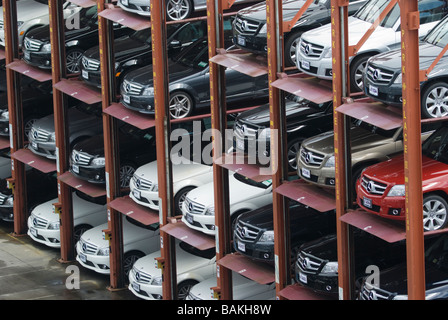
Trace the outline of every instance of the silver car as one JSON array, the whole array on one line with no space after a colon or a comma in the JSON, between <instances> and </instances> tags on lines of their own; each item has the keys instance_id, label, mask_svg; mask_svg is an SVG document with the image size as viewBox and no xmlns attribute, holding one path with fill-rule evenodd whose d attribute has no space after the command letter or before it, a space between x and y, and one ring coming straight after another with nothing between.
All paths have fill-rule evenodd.
<instances>
[{"instance_id":1,"label":"silver car","mask_svg":"<svg viewBox=\"0 0 448 320\"><path fill-rule=\"evenodd\" d=\"M178 20L182 20L188 18L193 12L197 11L206 10L206 0L166 0L167 12L167 19L175 21ZM139 15L148 16L150 15L150 2L147 0L118 0L118 4L123 10L139 14ZM235 3L244 3L255 2L255 0L236 0Z\"/></svg>"}]
</instances>

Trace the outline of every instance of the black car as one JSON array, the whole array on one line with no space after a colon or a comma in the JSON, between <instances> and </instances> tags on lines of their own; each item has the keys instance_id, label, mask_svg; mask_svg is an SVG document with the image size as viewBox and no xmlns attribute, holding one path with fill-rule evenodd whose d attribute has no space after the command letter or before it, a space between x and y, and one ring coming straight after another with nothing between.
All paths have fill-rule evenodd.
<instances>
[{"instance_id":1,"label":"black car","mask_svg":"<svg viewBox=\"0 0 448 320\"><path fill-rule=\"evenodd\" d=\"M31 212L34 207L42 203L50 200L58 196L57 189L57 177L55 172L49 173L43 173L35 169L29 168L26 172L26 190L28 211ZM12 190L8 188L6 179L0 179L0 219L11 222L14 219L13 208L14 203Z\"/></svg>"},{"instance_id":2,"label":"black car","mask_svg":"<svg viewBox=\"0 0 448 320\"><path fill-rule=\"evenodd\" d=\"M235 221L233 228L233 244L236 251L252 259L273 263L274 259L274 240L273 209L271 204L258 209L241 214ZM290 201L289 206L289 219L292 259L295 260L299 246L306 242L319 238L325 235L334 233L336 229L335 216L333 211L322 213L294 201Z\"/></svg>"},{"instance_id":3,"label":"black car","mask_svg":"<svg viewBox=\"0 0 448 320\"><path fill-rule=\"evenodd\" d=\"M285 103L287 142L287 159L289 167L289 171L297 171L296 155L300 148L301 143L304 139L333 129L333 113L332 102L317 104L302 98L292 95L288 95L285 99ZM270 115L269 104L267 104L241 113L236 119L233 131L234 146L234 150L245 153L249 158L253 157L255 161L270 157Z\"/></svg>"},{"instance_id":4,"label":"black car","mask_svg":"<svg viewBox=\"0 0 448 320\"><path fill-rule=\"evenodd\" d=\"M296 281L302 285L309 288L314 291L334 297L338 297L338 271L337 248L337 234L328 235L304 244L300 247L296 263ZM353 242L356 246L354 253L354 274L357 279L366 275L366 268L371 265L377 266L380 270L388 268L401 263L406 260L406 244L405 240L400 241L393 243L389 243L360 229L353 230L354 238Z\"/></svg>"},{"instance_id":5,"label":"black car","mask_svg":"<svg viewBox=\"0 0 448 320\"><path fill-rule=\"evenodd\" d=\"M151 33L151 29L144 29L119 38L114 41L115 71L117 87L121 82L127 72L147 65L152 64L152 54ZM168 57L178 54L182 48L186 47L198 39L207 35L207 20L197 20L186 23L167 24L167 29ZM99 47L96 46L89 49L85 52L81 62L81 79L90 85L97 87L101 87L101 79L100 62ZM231 27L231 20L226 18L224 26L230 33Z\"/></svg>"},{"instance_id":6,"label":"black car","mask_svg":"<svg viewBox=\"0 0 448 320\"><path fill-rule=\"evenodd\" d=\"M53 104L52 85L51 81L43 82L33 81L29 83L22 85L21 91L22 91L21 95L23 114L23 118L25 138L27 138L33 123L38 119L53 113ZM9 127L9 113L8 109L7 92L3 93L0 93L0 136L10 136Z\"/></svg>"},{"instance_id":7,"label":"black car","mask_svg":"<svg viewBox=\"0 0 448 320\"><path fill-rule=\"evenodd\" d=\"M376 100L392 106L402 106L402 59L401 50L399 49L374 56L368 60L364 77L364 90L366 95ZM427 118L434 118L448 115L448 71L445 69L448 62L448 54L446 52L428 75L428 80L421 82L421 107L422 117ZM448 43L448 15L434 27L421 41L419 45L419 58L420 70L425 70L434 62L436 58Z\"/></svg>"},{"instance_id":8,"label":"black car","mask_svg":"<svg viewBox=\"0 0 448 320\"><path fill-rule=\"evenodd\" d=\"M425 277L426 295L425 300L448 300L448 235L444 234L439 236L428 244L428 239L425 239ZM360 289L358 297L359 300L408 300L408 290L407 263L402 263L385 270L380 270L378 275L379 283L375 283L368 277L364 277L361 281Z\"/></svg>"},{"instance_id":9,"label":"black car","mask_svg":"<svg viewBox=\"0 0 448 320\"><path fill-rule=\"evenodd\" d=\"M80 72L79 66L83 53L89 48L99 44L98 29L97 6L93 6L89 8L82 8L79 12L79 22L80 28L69 29L65 23L65 52L67 72L70 74L76 74ZM28 32L24 40L23 51L23 60L29 64L44 69L51 69L52 64L51 59L50 28L48 24L33 29ZM134 31L119 24L114 24L114 37L121 37Z\"/></svg>"},{"instance_id":10,"label":"black car","mask_svg":"<svg viewBox=\"0 0 448 320\"><path fill-rule=\"evenodd\" d=\"M185 49L178 55L168 60L169 74L169 85L170 99L169 104L171 118L184 118L189 116L198 109L210 106L209 54L207 37L198 40ZM153 66L151 65L129 72L124 78L120 88L122 104L127 108L148 114L154 114ZM232 104L238 103L249 102L254 103L254 99L268 99L268 76L251 77L227 67L225 74L227 103Z\"/></svg>"},{"instance_id":11,"label":"black car","mask_svg":"<svg viewBox=\"0 0 448 320\"><path fill-rule=\"evenodd\" d=\"M233 30L234 44L240 48L249 51L260 54L267 54L267 35L266 12L266 3L262 2L239 11L234 22ZM305 31L330 23L331 15L331 0L315 0L301 17L295 24L289 32L285 32L284 37L285 67L295 66L296 62L295 56L296 46L301 35ZM282 4L283 8L282 12L284 21L291 21L300 9L306 2L302 0L283 0ZM351 0L348 9L350 15L355 13L362 5L367 0Z\"/></svg>"}]
</instances>

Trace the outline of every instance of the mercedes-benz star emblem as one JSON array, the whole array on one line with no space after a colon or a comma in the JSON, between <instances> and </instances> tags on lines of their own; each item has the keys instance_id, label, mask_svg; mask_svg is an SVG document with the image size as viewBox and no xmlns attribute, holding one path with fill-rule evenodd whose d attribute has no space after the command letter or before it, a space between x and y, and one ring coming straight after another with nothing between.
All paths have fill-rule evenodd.
<instances>
[{"instance_id":1,"label":"mercedes-benz star emblem","mask_svg":"<svg viewBox=\"0 0 448 320\"><path fill-rule=\"evenodd\" d=\"M193 205L191 202L188 207L188 208L190 212L193 212Z\"/></svg>"}]
</instances>

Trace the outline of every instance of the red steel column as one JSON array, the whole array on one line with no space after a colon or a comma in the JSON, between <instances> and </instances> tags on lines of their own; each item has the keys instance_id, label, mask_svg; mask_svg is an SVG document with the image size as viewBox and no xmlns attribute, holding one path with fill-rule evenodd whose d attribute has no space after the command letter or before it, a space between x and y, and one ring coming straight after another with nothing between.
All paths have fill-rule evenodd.
<instances>
[{"instance_id":1,"label":"red steel column","mask_svg":"<svg viewBox=\"0 0 448 320\"><path fill-rule=\"evenodd\" d=\"M157 159L158 179L160 203L160 226L162 227L169 222L168 219L174 216L174 206L172 184L172 166L170 156L170 152L171 148L169 136L171 131L170 127L169 98L168 84L169 84L167 44L166 35L166 0L150 0L151 20L153 72L154 89L157 151ZM177 281L176 268L175 241L170 235L163 231L160 232L163 284L163 300L170 300L177 299Z\"/></svg>"},{"instance_id":2,"label":"red steel column","mask_svg":"<svg viewBox=\"0 0 448 320\"><path fill-rule=\"evenodd\" d=\"M214 186L214 205L215 209L216 241L216 260L218 261L226 255L231 253L231 236L230 225L229 192L228 171L215 163L213 164ZM227 126L226 108L225 68L210 61L210 88L211 110L211 117L213 133L213 159L215 160L222 155L222 147L225 143L225 130ZM224 48L223 17L223 0L207 0L207 12L208 34L209 56L211 58L217 54L216 48ZM215 295L221 300L233 300L232 283L232 275L231 270L219 265L217 267L217 286L214 290Z\"/></svg>"},{"instance_id":3,"label":"red steel column","mask_svg":"<svg viewBox=\"0 0 448 320\"><path fill-rule=\"evenodd\" d=\"M424 253L422 179L421 128L420 88L419 77L419 39L418 35L419 27L419 16L417 0L400 0L402 39L402 66L403 88L403 132L404 148L405 194L406 221L408 294L409 300L425 300L425 276Z\"/></svg>"}]
</instances>

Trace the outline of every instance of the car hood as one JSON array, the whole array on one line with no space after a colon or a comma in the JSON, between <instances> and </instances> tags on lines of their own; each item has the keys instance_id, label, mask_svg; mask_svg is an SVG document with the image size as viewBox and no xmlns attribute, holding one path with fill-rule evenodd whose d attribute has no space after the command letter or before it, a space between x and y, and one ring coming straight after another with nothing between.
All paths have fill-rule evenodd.
<instances>
[{"instance_id":1,"label":"car hood","mask_svg":"<svg viewBox=\"0 0 448 320\"><path fill-rule=\"evenodd\" d=\"M352 127L350 132L351 142L351 149L352 155L357 152L360 152L387 143L388 139L378 134L373 134L369 131L359 127ZM334 131L329 131L324 133L314 136L305 140L302 145L306 148L325 154L334 154Z\"/></svg>"},{"instance_id":2,"label":"car hood","mask_svg":"<svg viewBox=\"0 0 448 320\"><path fill-rule=\"evenodd\" d=\"M393 70L397 70L401 69L401 49L397 49L399 50L394 50L373 56L368 62L374 66L381 67ZM426 42L421 42L419 46L419 57L420 69L426 69L433 63L435 59L443 49L443 48L430 44ZM442 60L439 64L447 65ZM444 57L448 58L447 55L446 53Z\"/></svg>"},{"instance_id":3,"label":"car hood","mask_svg":"<svg viewBox=\"0 0 448 320\"><path fill-rule=\"evenodd\" d=\"M114 41L114 54L115 62L120 62L124 60L129 57L136 55L142 52L151 52L152 50L151 46L147 43L143 43L127 36L119 38ZM99 46L94 46L94 47L87 49L84 54L85 57L99 61L100 59L99 50Z\"/></svg>"},{"instance_id":4,"label":"car hood","mask_svg":"<svg viewBox=\"0 0 448 320\"><path fill-rule=\"evenodd\" d=\"M27 37L31 39L38 40L44 42L50 42L50 28L48 24L35 28L31 29L27 34ZM77 28L73 29L69 29L65 26L65 42L67 42L85 33L86 27L78 29Z\"/></svg>"},{"instance_id":5,"label":"car hood","mask_svg":"<svg viewBox=\"0 0 448 320\"><path fill-rule=\"evenodd\" d=\"M88 153L90 155L104 156L104 139L103 135L97 135L91 137L87 139L85 139L77 143L73 148L76 151Z\"/></svg>"},{"instance_id":6,"label":"car hood","mask_svg":"<svg viewBox=\"0 0 448 320\"><path fill-rule=\"evenodd\" d=\"M188 159L183 158L186 163L182 163L178 164L172 166L173 178L173 182L175 183L195 176L209 172L212 172L212 168L213 167L194 162L188 163ZM158 179L158 174L157 161L153 161L138 168L135 173L135 176L157 183Z\"/></svg>"},{"instance_id":7,"label":"car hood","mask_svg":"<svg viewBox=\"0 0 448 320\"><path fill-rule=\"evenodd\" d=\"M49 15L49 9L48 5L43 4L36 1L17 1L17 20L20 21L28 21L42 16ZM3 21L3 15L0 15L0 21Z\"/></svg>"},{"instance_id":8,"label":"car hood","mask_svg":"<svg viewBox=\"0 0 448 320\"><path fill-rule=\"evenodd\" d=\"M107 230L108 228L108 223L105 223L90 229L86 231L82 234L81 238L83 241L91 243L95 245L99 248L109 247L109 241L104 239L102 230Z\"/></svg>"},{"instance_id":9,"label":"car hood","mask_svg":"<svg viewBox=\"0 0 448 320\"><path fill-rule=\"evenodd\" d=\"M80 198L75 192L72 193L73 205L73 211L74 219L80 218L84 216L98 212L103 212L105 217L107 213L107 205L101 205L89 202ZM59 220L59 215L53 212L53 204L58 202L58 197L49 201L43 203L34 208L32 212L33 214L46 220L51 222Z\"/></svg>"},{"instance_id":10,"label":"car hood","mask_svg":"<svg viewBox=\"0 0 448 320\"><path fill-rule=\"evenodd\" d=\"M240 181L235 178L233 172L229 172L229 201L231 206L242 201L252 198L260 196L266 193L268 189L265 189L247 184ZM188 193L187 197L191 200L206 206L207 207L214 207L214 197L213 193L214 191L213 182L211 182L194 189ZM272 190L272 185L269 189Z\"/></svg>"},{"instance_id":11,"label":"car hood","mask_svg":"<svg viewBox=\"0 0 448 320\"><path fill-rule=\"evenodd\" d=\"M398 184L404 184L404 156L401 155L369 167L364 171L364 174L373 179L387 183ZM440 181L444 181L448 173L448 165L430 158L423 155L422 158L422 182L423 192L426 188L437 189L437 185Z\"/></svg>"},{"instance_id":12,"label":"car hood","mask_svg":"<svg viewBox=\"0 0 448 320\"><path fill-rule=\"evenodd\" d=\"M176 256L176 273L180 274L193 271L196 269L211 263L215 261L215 257L211 260L198 256L189 253L183 249L179 245L179 241L177 241L175 250ZM161 257L161 251L156 251L137 260L134 265L134 268L138 270L146 273L154 277L158 277L162 276L162 270L158 267L155 259Z\"/></svg>"},{"instance_id":13,"label":"car hood","mask_svg":"<svg viewBox=\"0 0 448 320\"><path fill-rule=\"evenodd\" d=\"M301 251L314 256L318 258L330 261L337 261L337 238L336 234L331 234L312 241L308 242L304 244L300 247L300 251Z\"/></svg>"},{"instance_id":14,"label":"car hood","mask_svg":"<svg viewBox=\"0 0 448 320\"><path fill-rule=\"evenodd\" d=\"M264 1L263 1L254 5L243 9L238 12L238 15L243 16L250 19L256 20L262 22L266 22L266 5ZM283 20L288 21L292 19L296 15L298 11L307 1L301 0L283 0L282 4L283 14ZM324 9L328 10L327 8L313 3L309 7L306 12L302 15L301 19L304 19L315 11Z\"/></svg>"}]
</instances>

